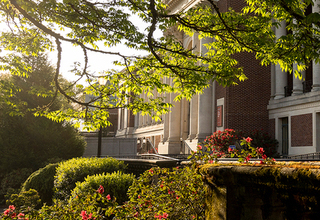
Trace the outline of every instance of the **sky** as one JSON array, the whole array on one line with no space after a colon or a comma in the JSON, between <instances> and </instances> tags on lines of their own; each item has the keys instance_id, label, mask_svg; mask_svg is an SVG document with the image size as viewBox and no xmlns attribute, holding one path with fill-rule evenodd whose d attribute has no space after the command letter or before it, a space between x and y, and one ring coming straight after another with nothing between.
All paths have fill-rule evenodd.
<instances>
[{"instance_id":1,"label":"sky","mask_svg":"<svg viewBox=\"0 0 320 220\"><path fill-rule=\"evenodd\" d=\"M83 67L84 62L84 58L83 53L80 47L72 45L71 43L63 42L62 45L62 62L60 66L60 72L63 76L65 78L70 81L74 81L78 77L69 71L74 67L74 62L80 62ZM114 69L120 70L124 67L114 66L112 62L116 60L120 60L118 56L107 55L99 53L92 52L88 52L89 62L89 69L90 73L97 75L105 70ZM101 44L102 46L98 49L106 50L114 52L120 52L125 55L148 55L136 50L130 49L123 45L119 45L115 47L109 48L104 47L102 43ZM132 22L138 27L140 31L145 29L148 25L144 23L137 17L133 17ZM57 51L48 51L47 53L50 61L52 65L56 66L57 58ZM0 24L0 30L4 30L7 29L6 24ZM162 34L159 30L155 35L156 37L160 37ZM86 85L85 79L79 82ZM0 54L3 54L3 50Z\"/></svg>"}]
</instances>

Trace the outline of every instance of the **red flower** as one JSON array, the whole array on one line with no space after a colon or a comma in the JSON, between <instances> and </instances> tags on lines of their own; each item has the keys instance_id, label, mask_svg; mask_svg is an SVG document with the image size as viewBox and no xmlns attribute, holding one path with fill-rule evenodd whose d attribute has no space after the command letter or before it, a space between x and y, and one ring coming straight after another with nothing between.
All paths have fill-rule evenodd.
<instances>
[{"instance_id":1,"label":"red flower","mask_svg":"<svg viewBox=\"0 0 320 220\"><path fill-rule=\"evenodd\" d=\"M264 153L264 155L262 155L262 159L267 159L267 157Z\"/></svg>"},{"instance_id":2,"label":"red flower","mask_svg":"<svg viewBox=\"0 0 320 220\"><path fill-rule=\"evenodd\" d=\"M14 210L15 210L15 209L14 205L9 205L9 209Z\"/></svg>"},{"instance_id":3,"label":"red flower","mask_svg":"<svg viewBox=\"0 0 320 220\"><path fill-rule=\"evenodd\" d=\"M247 141L245 142L251 143L252 139L249 137L248 136L245 140Z\"/></svg>"},{"instance_id":4,"label":"red flower","mask_svg":"<svg viewBox=\"0 0 320 220\"><path fill-rule=\"evenodd\" d=\"M108 199L106 200L111 200L111 197L109 193L106 197Z\"/></svg>"},{"instance_id":5,"label":"red flower","mask_svg":"<svg viewBox=\"0 0 320 220\"><path fill-rule=\"evenodd\" d=\"M24 219L25 214L21 213L18 214L18 219Z\"/></svg>"},{"instance_id":6,"label":"red flower","mask_svg":"<svg viewBox=\"0 0 320 220\"><path fill-rule=\"evenodd\" d=\"M7 216L8 216L11 210L9 209L8 209L4 211L4 215Z\"/></svg>"},{"instance_id":7,"label":"red flower","mask_svg":"<svg viewBox=\"0 0 320 220\"><path fill-rule=\"evenodd\" d=\"M163 218L167 218L168 216L167 212L166 214L165 212L163 215Z\"/></svg>"},{"instance_id":8,"label":"red flower","mask_svg":"<svg viewBox=\"0 0 320 220\"><path fill-rule=\"evenodd\" d=\"M137 217L138 217L138 214L140 213L137 212L132 216Z\"/></svg>"},{"instance_id":9,"label":"red flower","mask_svg":"<svg viewBox=\"0 0 320 220\"><path fill-rule=\"evenodd\" d=\"M18 214L14 213L11 215L11 218L15 218L17 215Z\"/></svg>"},{"instance_id":10,"label":"red flower","mask_svg":"<svg viewBox=\"0 0 320 220\"><path fill-rule=\"evenodd\" d=\"M263 154L264 153L264 149L263 148L259 148L258 146L257 151L259 154Z\"/></svg>"},{"instance_id":11,"label":"red flower","mask_svg":"<svg viewBox=\"0 0 320 220\"><path fill-rule=\"evenodd\" d=\"M87 211L82 210L84 211L81 211L81 214L80 214L82 218L82 220L85 220L92 219L92 214L91 212L88 216L86 212Z\"/></svg>"},{"instance_id":12,"label":"red flower","mask_svg":"<svg viewBox=\"0 0 320 220\"><path fill-rule=\"evenodd\" d=\"M103 194L104 193L104 189L102 185L100 185L98 190L97 191L98 193Z\"/></svg>"},{"instance_id":13,"label":"red flower","mask_svg":"<svg viewBox=\"0 0 320 220\"><path fill-rule=\"evenodd\" d=\"M261 159L260 164L264 164L264 163Z\"/></svg>"},{"instance_id":14,"label":"red flower","mask_svg":"<svg viewBox=\"0 0 320 220\"><path fill-rule=\"evenodd\" d=\"M199 145L196 147L200 150L203 148L201 147L203 146Z\"/></svg>"}]
</instances>

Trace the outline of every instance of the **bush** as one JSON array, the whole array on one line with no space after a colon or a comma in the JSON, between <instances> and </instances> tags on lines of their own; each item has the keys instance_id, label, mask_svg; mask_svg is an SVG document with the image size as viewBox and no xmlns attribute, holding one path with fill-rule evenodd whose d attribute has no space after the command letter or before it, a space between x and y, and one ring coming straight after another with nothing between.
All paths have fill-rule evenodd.
<instances>
[{"instance_id":1,"label":"bush","mask_svg":"<svg viewBox=\"0 0 320 220\"><path fill-rule=\"evenodd\" d=\"M72 203L76 201L79 197L83 197L94 192L98 189L100 185L104 188L100 193L106 196L109 194L112 198L116 196L117 203L121 204L128 200L127 192L129 187L131 186L135 178L134 174L124 174L118 171L111 174L107 173L99 174L91 176L87 176L83 182L77 182L76 185L71 194L70 202Z\"/></svg>"},{"instance_id":2,"label":"bush","mask_svg":"<svg viewBox=\"0 0 320 220\"><path fill-rule=\"evenodd\" d=\"M45 203L48 205L52 204L53 191L54 183L54 177L56 173L56 169L58 166L57 162L56 164L50 164L36 171L29 176L29 177L24 183L21 191L27 191L30 189L34 189L39 193L41 200L42 204Z\"/></svg>"},{"instance_id":3,"label":"bush","mask_svg":"<svg viewBox=\"0 0 320 220\"><path fill-rule=\"evenodd\" d=\"M76 182L80 181L80 182L84 181L85 177L89 175L99 174L106 173L111 173L115 171L124 171L126 167L123 161L119 161L113 158L75 158L70 160L59 163L54 181L54 189L55 187L54 197L58 199L68 199L71 194L71 191L76 187Z\"/></svg>"},{"instance_id":4,"label":"bush","mask_svg":"<svg viewBox=\"0 0 320 220\"><path fill-rule=\"evenodd\" d=\"M41 202L41 201L40 197L38 193L35 189L29 189L31 190L21 192L18 194L12 194L8 200L6 202L7 205L13 205L20 211L25 211L30 208L40 208Z\"/></svg>"},{"instance_id":5,"label":"bush","mask_svg":"<svg viewBox=\"0 0 320 220\"><path fill-rule=\"evenodd\" d=\"M265 154L269 157L279 157L279 153L277 151L278 145L278 141L270 136L270 135L262 130L255 130L251 132L247 135L253 139L252 142L253 147L258 148L263 148L265 152Z\"/></svg>"},{"instance_id":6,"label":"bush","mask_svg":"<svg viewBox=\"0 0 320 220\"><path fill-rule=\"evenodd\" d=\"M28 168L21 168L23 169L19 169L11 171L11 172L4 175L1 181L0 189L1 203L4 203L4 195L14 193L18 193L20 190L22 184L29 176L32 172L32 169Z\"/></svg>"},{"instance_id":7,"label":"bush","mask_svg":"<svg viewBox=\"0 0 320 220\"><path fill-rule=\"evenodd\" d=\"M152 168L141 175L138 179L134 181L133 185L129 188L128 193L130 200L122 206L109 211L109 215L115 212L116 219L160 219L164 218L173 219L205 219L205 187L203 183L201 175L197 173L195 169L188 167L182 168L184 169L175 168L171 171L167 168Z\"/></svg>"}]
</instances>

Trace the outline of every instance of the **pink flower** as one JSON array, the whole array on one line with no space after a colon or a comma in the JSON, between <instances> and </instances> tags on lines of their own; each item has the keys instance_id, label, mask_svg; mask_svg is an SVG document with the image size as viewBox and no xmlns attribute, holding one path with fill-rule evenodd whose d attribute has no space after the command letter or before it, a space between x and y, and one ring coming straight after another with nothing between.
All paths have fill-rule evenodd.
<instances>
[{"instance_id":1,"label":"pink flower","mask_svg":"<svg viewBox=\"0 0 320 220\"><path fill-rule=\"evenodd\" d=\"M245 142L251 143L252 139L249 137L248 136L245 140L247 141Z\"/></svg>"},{"instance_id":2,"label":"pink flower","mask_svg":"<svg viewBox=\"0 0 320 220\"><path fill-rule=\"evenodd\" d=\"M82 218L82 220L85 220L92 219L92 214L91 212L88 216L86 212L87 211L82 210L84 211L81 211L81 214L80 214Z\"/></svg>"},{"instance_id":3,"label":"pink flower","mask_svg":"<svg viewBox=\"0 0 320 220\"><path fill-rule=\"evenodd\" d=\"M272 160L274 163L276 161L273 157Z\"/></svg>"},{"instance_id":4,"label":"pink flower","mask_svg":"<svg viewBox=\"0 0 320 220\"><path fill-rule=\"evenodd\" d=\"M234 151L233 150L233 149L229 147L228 150L229 153Z\"/></svg>"},{"instance_id":5,"label":"pink flower","mask_svg":"<svg viewBox=\"0 0 320 220\"><path fill-rule=\"evenodd\" d=\"M19 218L17 219L24 219L25 214L21 213L19 213L17 217Z\"/></svg>"},{"instance_id":6,"label":"pink flower","mask_svg":"<svg viewBox=\"0 0 320 220\"><path fill-rule=\"evenodd\" d=\"M262 155L262 159L267 159L267 157L264 153L264 155Z\"/></svg>"},{"instance_id":7,"label":"pink flower","mask_svg":"<svg viewBox=\"0 0 320 220\"><path fill-rule=\"evenodd\" d=\"M104 193L104 189L102 185L100 185L98 190L97 191L98 193L103 194Z\"/></svg>"},{"instance_id":8,"label":"pink flower","mask_svg":"<svg viewBox=\"0 0 320 220\"><path fill-rule=\"evenodd\" d=\"M201 147L203 146L199 145L196 147L200 150L203 148Z\"/></svg>"},{"instance_id":9,"label":"pink flower","mask_svg":"<svg viewBox=\"0 0 320 220\"><path fill-rule=\"evenodd\" d=\"M15 218L17 215L18 214L14 213L11 215L11 218Z\"/></svg>"},{"instance_id":10,"label":"pink flower","mask_svg":"<svg viewBox=\"0 0 320 220\"><path fill-rule=\"evenodd\" d=\"M8 216L11 210L9 209L8 209L4 211L4 215L7 216Z\"/></svg>"},{"instance_id":11,"label":"pink flower","mask_svg":"<svg viewBox=\"0 0 320 220\"><path fill-rule=\"evenodd\" d=\"M264 153L264 149L263 148L259 148L258 146L257 151L259 154L263 154Z\"/></svg>"},{"instance_id":12,"label":"pink flower","mask_svg":"<svg viewBox=\"0 0 320 220\"><path fill-rule=\"evenodd\" d=\"M151 169L150 168L149 173L153 174L155 172Z\"/></svg>"},{"instance_id":13,"label":"pink flower","mask_svg":"<svg viewBox=\"0 0 320 220\"><path fill-rule=\"evenodd\" d=\"M244 159L247 161L249 161L251 159L251 155L249 155Z\"/></svg>"},{"instance_id":14,"label":"pink flower","mask_svg":"<svg viewBox=\"0 0 320 220\"><path fill-rule=\"evenodd\" d=\"M167 218L168 216L167 212L166 214L165 212L163 215L163 218Z\"/></svg>"},{"instance_id":15,"label":"pink flower","mask_svg":"<svg viewBox=\"0 0 320 220\"><path fill-rule=\"evenodd\" d=\"M14 205L9 205L9 209L14 210L15 210L15 209Z\"/></svg>"},{"instance_id":16,"label":"pink flower","mask_svg":"<svg viewBox=\"0 0 320 220\"><path fill-rule=\"evenodd\" d=\"M139 194L138 196L139 200L141 197Z\"/></svg>"},{"instance_id":17,"label":"pink flower","mask_svg":"<svg viewBox=\"0 0 320 220\"><path fill-rule=\"evenodd\" d=\"M109 193L106 197L108 199L106 200L111 200L111 197Z\"/></svg>"}]
</instances>

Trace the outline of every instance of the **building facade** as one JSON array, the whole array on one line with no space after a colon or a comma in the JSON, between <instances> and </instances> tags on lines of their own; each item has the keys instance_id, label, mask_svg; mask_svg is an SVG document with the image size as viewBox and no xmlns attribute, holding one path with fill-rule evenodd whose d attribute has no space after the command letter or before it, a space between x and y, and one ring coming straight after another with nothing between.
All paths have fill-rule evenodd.
<instances>
[{"instance_id":1,"label":"building facade","mask_svg":"<svg viewBox=\"0 0 320 220\"><path fill-rule=\"evenodd\" d=\"M175 94L167 94L166 100L174 105L170 113L163 116L161 122L154 122L149 115L133 115L126 109L120 109L118 113L118 126L117 137L135 137L139 139L138 147L147 142L156 148L160 154L172 154L187 153L188 149L195 150L198 142L204 141L205 137L216 131L228 128L241 130L247 132L257 129L266 131L279 141L279 153L283 155L290 155L310 153L319 151L320 145L320 64L313 63L304 74L302 81L293 75L281 71L280 66L261 66L259 61L255 59L254 54L243 53L235 55L243 69L248 79L235 86L223 87L213 81L210 87L204 90L203 94L196 95L189 101L174 102ZM202 46L213 39L199 39L196 34L192 37L188 36L181 32L175 31L175 35L183 44L185 48L195 48L196 52L206 53L206 47ZM172 12L187 10L204 1L196 0L164 0L168 5L168 10ZM218 6L222 12L227 11L230 7L239 12L245 5L244 0L217 0ZM275 30L278 37L285 34L285 25ZM320 12L317 4L309 10Z\"/></svg>"}]
</instances>

